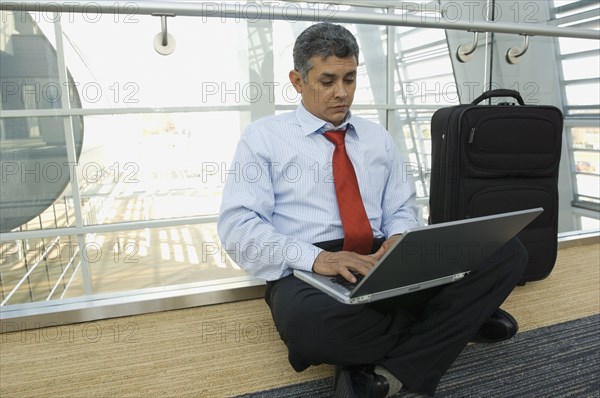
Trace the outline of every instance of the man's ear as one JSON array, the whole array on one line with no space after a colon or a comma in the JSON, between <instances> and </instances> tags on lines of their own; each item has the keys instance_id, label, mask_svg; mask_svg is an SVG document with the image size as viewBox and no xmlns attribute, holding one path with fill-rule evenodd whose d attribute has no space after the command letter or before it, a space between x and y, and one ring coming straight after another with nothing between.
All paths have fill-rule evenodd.
<instances>
[{"instance_id":1,"label":"man's ear","mask_svg":"<svg viewBox=\"0 0 600 398\"><path fill-rule=\"evenodd\" d=\"M304 81L300 73L296 70L291 70L289 73L289 77L290 81L298 93L301 94Z\"/></svg>"}]
</instances>

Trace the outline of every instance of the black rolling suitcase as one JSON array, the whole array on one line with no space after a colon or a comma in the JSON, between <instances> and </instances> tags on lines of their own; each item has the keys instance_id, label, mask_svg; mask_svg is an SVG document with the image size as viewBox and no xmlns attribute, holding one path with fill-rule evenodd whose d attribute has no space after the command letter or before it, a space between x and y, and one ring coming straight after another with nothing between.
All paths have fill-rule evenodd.
<instances>
[{"instance_id":1,"label":"black rolling suitcase","mask_svg":"<svg viewBox=\"0 0 600 398\"><path fill-rule=\"evenodd\" d=\"M439 109L433 115L431 124L432 158L430 181L429 222L433 224L447 221L543 206L544 212L522 231L518 236L529 252L529 264L520 283L542 279L549 275L555 263L557 250L558 198L557 183L562 140L563 114L558 108L551 106L526 106L518 91L501 89L486 92L469 104L460 105ZM520 104L502 103L495 105L478 105L481 101L494 97L514 97Z\"/></svg>"}]
</instances>

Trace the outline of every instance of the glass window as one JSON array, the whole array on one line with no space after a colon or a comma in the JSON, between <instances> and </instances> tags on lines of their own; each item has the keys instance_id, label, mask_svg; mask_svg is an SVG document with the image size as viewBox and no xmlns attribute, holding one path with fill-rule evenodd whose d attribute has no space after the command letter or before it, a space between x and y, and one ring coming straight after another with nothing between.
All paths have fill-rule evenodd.
<instances>
[{"instance_id":1,"label":"glass window","mask_svg":"<svg viewBox=\"0 0 600 398\"><path fill-rule=\"evenodd\" d=\"M562 37L558 39L561 54L566 55L574 54L597 50L599 49L600 45L597 40L589 40L573 38L564 38Z\"/></svg>"},{"instance_id":2,"label":"glass window","mask_svg":"<svg viewBox=\"0 0 600 398\"><path fill-rule=\"evenodd\" d=\"M224 253L216 234L214 221L219 209L223 185L228 175L245 172L231 162L241 132L254 119L293 110L301 98L288 80L295 37L313 21L251 21L236 19L182 17L168 18L169 31L176 39L175 52L165 57L153 49L153 41L161 28L160 18L141 15L100 15L93 23L78 13L62 19L63 37L55 38L53 23L41 14L16 14L2 29L0 78L3 86L2 110L14 113L0 117L0 129L3 188L1 192L2 232L66 228L74 231L78 223L97 232L57 233L51 238L28 238L2 242L1 282L3 302L11 295L7 304L78 297L84 295L169 286L183 283L249 279L236 264L237 257L251 253ZM401 153L411 162L423 219L427 219L431 154L430 120L434 110L459 103L458 85L445 31L436 29L343 24L355 34L361 47L354 113L387 127ZM563 84L551 93L554 99L564 86L564 110L569 122L569 141L572 146L572 171L575 188L574 203L599 203L598 128L588 126L597 119L600 101L598 41L560 38L556 57L561 60ZM493 66L509 89L525 80L522 69L507 70ZM577 15L579 2L554 1L558 17ZM377 13L388 11L364 1L371 8L335 5L333 9ZM529 103L530 86L537 90L553 89L537 79L534 84L519 87ZM65 91L60 81L57 64L63 55L68 71ZM554 39L543 38L535 44L554 50ZM62 40L64 54L56 54L56 40ZM303 7L315 9L314 2L292 2ZM69 152L71 144L64 136L73 137L75 155ZM478 67L476 81L489 72ZM115 232L102 232L100 227L121 228ZM187 224L186 217L197 217L198 224Z\"/></svg>"},{"instance_id":3,"label":"glass window","mask_svg":"<svg viewBox=\"0 0 600 398\"><path fill-rule=\"evenodd\" d=\"M575 106L596 105L600 103L600 83L589 83L587 84L574 84L572 85L566 84L567 106ZM589 110L592 112L598 114L598 108Z\"/></svg>"},{"instance_id":4,"label":"glass window","mask_svg":"<svg viewBox=\"0 0 600 398\"><path fill-rule=\"evenodd\" d=\"M2 13L3 27L0 43L0 83L2 90L1 110L26 112L32 116L24 117L0 117L0 157L2 164L2 187L0 194L0 232L7 232L14 229L26 230L56 227L61 221L53 214L57 207L70 206L70 201L64 199L69 191L69 174L81 152L84 132L83 118L75 116L68 121L47 113L61 108L68 102L76 106L81 106L81 98L74 87L72 74L68 74L66 83L70 89L69 102L62 96L67 92L62 90L58 75L57 54L53 44L34 21L40 15L16 12L12 13ZM75 145L73 161L68 156L65 129L72 131ZM37 115L36 111L46 112L47 116Z\"/></svg>"},{"instance_id":5,"label":"glass window","mask_svg":"<svg viewBox=\"0 0 600 398\"><path fill-rule=\"evenodd\" d=\"M161 23L159 18L149 16L103 15L92 23L80 14L73 14L71 18L63 19L63 28L66 62L74 77L76 86L81 95L83 108L169 107L182 106L236 105L247 104L252 98L248 65L248 34L246 22L205 17L201 24L197 18L180 16L168 19L168 31L176 40L175 50L168 56L158 55L153 46L153 39L160 31Z\"/></svg>"},{"instance_id":6,"label":"glass window","mask_svg":"<svg viewBox=\"0 0 600 398\"><path fill-rule=\"evenodd\" d=\"M64 298L80 296L84 293L81 281L81 253L76 236L57 236L52 238L26 239L14 241L5 241L0 244L0 250L2 254L0 286L2 305L7 305L50 300L58 300Z\"/></svg>"},{"instance_id":7,"label":"glass window","mask_svg":"<svg viewBox=\"0 0 600 398\"><path fill-rule=\"evenodd\" d=\"M596 56L588 56L586 57L582 57L575 59L565 59L562 63L564 80L568 81L573 80L594 78L598 79L600 76L600 59ZM581 68L581 65L586 65L586 68Z\"/></svg>"},{"instance_id":8,"label":"glass window","mask_svg":"<svg viewBox=\"0 0 600 398\"><path fill-rule=\"evenodd\" d=\"M598 119L600 115L600 45L597 40L586 40L567 38L559 38L560 64L562 74L561 79L564 89L564 106L568 137L567 142L572 155L570 164L574 187L573 198L573 206L580 207L597 211L600 200L600 153ZM553 12L559 26L580 26L584 22L593 21L594 29L598 29L597 23L600 19L598 12L600 6L597 2L567 1L559 1L555 0ZM590 224L579 217L581 225Z\"/></svg>"},{"instance_id":9,"label":"glass window","mask_svg":"<svg viewBox=\"0 0 600 398\"><path fill-rule=\"evenodd\" d=\"M225 112L139 114L110 116L89 116L85 118L86 136L82 155L78 169L82 202L87 225L132 221L211 215L216 215L219 209L222 189L227 176L232 173L244 173L230 164L242 127L243 112Z\"/></svg>"}]
</instances>

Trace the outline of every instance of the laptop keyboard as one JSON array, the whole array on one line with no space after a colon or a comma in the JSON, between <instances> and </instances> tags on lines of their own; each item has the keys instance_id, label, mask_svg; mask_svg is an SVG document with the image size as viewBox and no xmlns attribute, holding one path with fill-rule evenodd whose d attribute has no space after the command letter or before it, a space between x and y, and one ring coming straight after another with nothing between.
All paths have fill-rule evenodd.
<instances>
[{"instance_id":1,"label":"laptop keyboard","mask_svg":"<svg viewBox=\"0 0 600 398\"><path fill-rule=\"evenodd\" d=\"M344 277L340 275L336 275L335 277L330 278L330 281L343 287L349 290L351 290L355 288L360 282L364 277L365 276L357 272L352 272L356 279L356 282L354 283L347 281Z\"/></svg>"}]
</instances>

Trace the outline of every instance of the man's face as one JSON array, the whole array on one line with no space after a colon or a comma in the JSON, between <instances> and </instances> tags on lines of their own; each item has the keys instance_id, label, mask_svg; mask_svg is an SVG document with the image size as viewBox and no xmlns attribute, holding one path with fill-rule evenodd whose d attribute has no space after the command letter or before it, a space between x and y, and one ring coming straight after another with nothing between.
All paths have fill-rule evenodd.
<instances>
[{"instance_id":1,"label":"man's face","mask_svg":"<svg viewBox=\"0 0 600 398\"><path fill-rule=\"evenodd\" d=\"M325 59L315 56L310 59L313 66L308 72L307 81L303 80L299 72L294 70L289 73L290 80L302 98L303 104L308 111L319 118L338 126L344 119L352 103L356 86L357 62L354 56L339 58L335 56L330 56Z\"/></svg>"}]
</instances>

